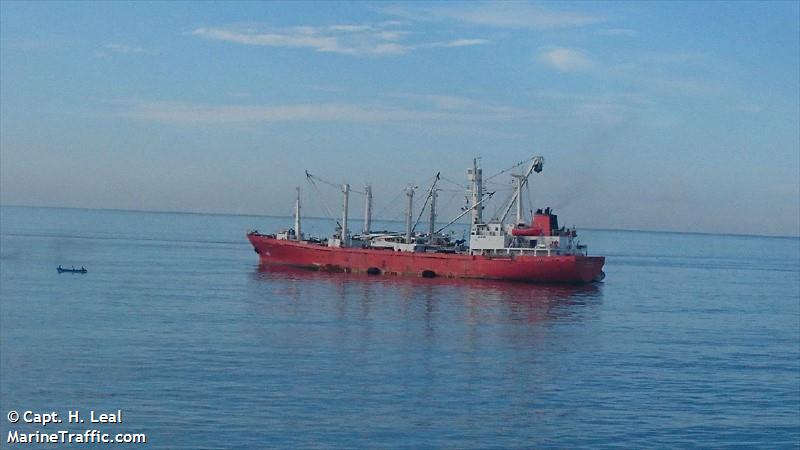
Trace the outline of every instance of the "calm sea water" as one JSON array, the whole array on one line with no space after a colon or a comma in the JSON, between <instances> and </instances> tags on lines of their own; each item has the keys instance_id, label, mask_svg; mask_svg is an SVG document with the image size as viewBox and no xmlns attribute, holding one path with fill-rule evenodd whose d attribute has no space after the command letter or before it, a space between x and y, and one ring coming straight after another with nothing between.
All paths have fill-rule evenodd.
<instances>
[{"instance_id":1,"label":"calm sea water","mask_svg":"<svg viewBox=\"0 0 800 450\"><path fill-rule=\"evenodd\" d=\"M3 447L10 429L33 430L37 427L11 425L6 419L7 411L123 410L123 424L102 426L102 432L147 433L149 448L369 447L374 448L664 447L669 446L796 448L800 445L800 239L583 230L591 253L607 255L606 282L578 288L495 282L389 278L283 270L261 270L244 234L249 227L270 230L291 224L289 219L257 217L6 207L0 209L0 394ZM87 275L56 274L58 265L88 267ZM330 224L308 221L305 229L324 232ZM63 424L46 430L84 430Z\"/></svg>"}]
</instances>

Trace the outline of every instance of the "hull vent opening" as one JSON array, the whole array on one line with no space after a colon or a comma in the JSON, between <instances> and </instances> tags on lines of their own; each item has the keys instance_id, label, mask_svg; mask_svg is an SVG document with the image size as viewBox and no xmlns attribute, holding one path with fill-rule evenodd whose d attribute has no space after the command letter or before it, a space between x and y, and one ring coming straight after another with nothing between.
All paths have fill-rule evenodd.
<instances>
[{"instance_id":1,"label":"hull vent opening","mask_svg":"<svg viewBox=\"0 0 800 450\"><path fill-rule=\"evenodd\" d=\"M376 267L371 267L366 270L367 274L372 275L380 275L381 273L380 269Z\"/></svg>"},{"instance_id":2,"label":"hull vent opening","mask_svg":"<svg viewBox=\"0 0 800 450\"><path fill-rule=\"evenodd\" d=\"M430 270L424 270L421 275L422 275L423 278L434 278L436 277L436 273L434 271Z\"/></svg>"}]
</instances>

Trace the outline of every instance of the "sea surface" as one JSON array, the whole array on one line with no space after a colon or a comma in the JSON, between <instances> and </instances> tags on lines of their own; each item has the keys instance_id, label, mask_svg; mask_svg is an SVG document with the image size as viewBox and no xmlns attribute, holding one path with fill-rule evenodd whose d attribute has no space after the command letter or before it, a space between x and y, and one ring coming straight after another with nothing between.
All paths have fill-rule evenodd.
<instances>
[{"instance_id":1,"label":"sea surface","mask_svg":"<svg viewBox=\"0 0 800 450\"><path fill-rule=\"evenodd\" d=\"M93 428L110 433L146 433L148 445L125 448L199 449L206 448L600 448L726 447L775 449L800 447L800 239L794 238L592 230L581 230L590 252L607 256L605 282L586 286L554 286L499 282L387 277L261 268L244 235L247 229L275 230L292 224L289 218L13 207L0 207L0 396L2 448L10 430L50 432ZM7 421L8 411L60 412L64 423L43 427ZM68 424L68 410L124 413L121 424ZM324 220L307 220L303 229L322 233L332 226ZM88 268L86 275L56 273L56 266Z\"/></svg>"}]
</instances>

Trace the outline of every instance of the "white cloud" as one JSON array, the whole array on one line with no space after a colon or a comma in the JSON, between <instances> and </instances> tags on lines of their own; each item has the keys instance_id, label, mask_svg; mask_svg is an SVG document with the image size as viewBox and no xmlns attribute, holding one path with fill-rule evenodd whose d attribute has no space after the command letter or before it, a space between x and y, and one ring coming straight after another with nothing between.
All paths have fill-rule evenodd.
<instances>
[{"instance_id":1,"label":"white cloud","mask_svg":"<svg viewBox=\"0 0 800 450\"><path fill-rule=\"evenodd\" d=\"M327 27L330 31L353 32L373 31L376 29L370 25L333 25Z\"/></svg>"},{"instance_id":2,"label":"white cloud","mask_svg":"<svg viewBox=\"0 0 800 450\"><path fill-rule=\"evenodd\" d=\"M211 40L226 41L240 44L281 47L308 47L320 52L334 52L347 53L348 49L341 48L336 38L332 36L321 36L316 29L309 27L297 27L269 32L259 32L252 29L231 29L215 27L197 28L190 34Z\"/></svg>"},{"instance_id":3,"label":"white cloud","mask_svg":"<svg viewBox=\"0 0 800 450\"><path fill-rule=\"evenodd\" d=\"M572 49L561 47L555 47L542 50L539 54L539 60L543 63L559 71L566 72L576 72L586 70L593 67L594 63L584 51L576 49Z\"/></svg>"},{"instance_id":4,"label":"white cloud","mask_svg":"<svg viewBox=\"0 0 800 450\"><path fill-rule=\"evenodd\" d=\"M442 20L450 20L475 25L504 28L529 28L541 30L558 29L581 27L604 22L608 19L601 16L574 11L546 8L541 6L518 2L491 2L478 4L465 4L454 6L395 6L384 8L382 12L411 20L419 21Z\"/></svg>"},{"instance_id":5,"label":"white cloud","mask_svg":"<svg viewBox=\"0 0 800 450\"><path fill-rule=\"evenodd\" d=\"M471 46L489 43L486 39L463 38L447 41L423 42L407 42L408 37L413 34L407 30L397 29L398 23L392 22L383 22L376 25L333 25L318 27L302 26L286 28L260 28L236 26L202 27L194 30L189 34L211 40L230 42L246 45L297 48L308 48L318 52L322 52L355 55L379 55L388 56L405 54L423 48L450 48Z\"/></svg>"}]
</instances>

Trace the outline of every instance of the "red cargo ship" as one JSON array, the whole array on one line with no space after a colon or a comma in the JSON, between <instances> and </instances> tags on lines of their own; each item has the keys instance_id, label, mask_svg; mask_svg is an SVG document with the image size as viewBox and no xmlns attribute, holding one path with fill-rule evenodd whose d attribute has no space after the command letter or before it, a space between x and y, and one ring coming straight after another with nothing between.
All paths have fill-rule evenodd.
<instances>
[{"instance_id":1,"label":"red cargo ship","mask_svg":"<svg viewBox=\"0 0 800 450\"><path fill-rule=\"evenodd\" d=\"M333 237L326 239L306 238L301 231L299 187L295 208L295 227L270 236L250 231L247 236L264 265L283 265L329 271L360 272L377 275L401 275L426 277L476 278L533 282L572 283L585 283L602 280L605 258L601 256L588 256L587 247L579 243L575 229L559 228L557 216L548 208L534 212L530 225L526 224L522 212L522 194L531 173L542 171L543 157L531 158L529 168L524 174L514 175L515 189L502 215L485 222L482 216L483 204L495 193L485 193L482 183L482 172L476 159L468 172L471 201L463 213L440 229L435 229L438 173L429 191L422 209L428 208L430 215L428 233L415 233L415 223L412 227L413 188L407 188L406 233L370 232L372 191L368 185L363 193L366 198L363 234L351 235L347 226L349 185L343 185L344 203L342 219ZM471 226L468 246L465 240L453 241L441 231L471 212ZM503 222L516 204L516 220L512 225ZM315 177L307 173L307 177L312 184Z\"/></svg>"}]
</instances>

